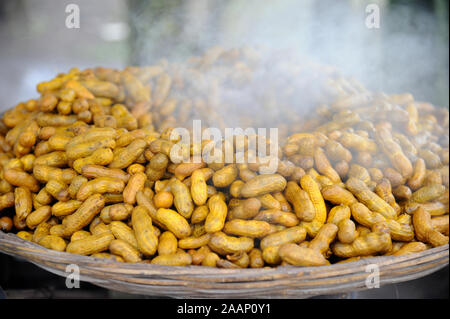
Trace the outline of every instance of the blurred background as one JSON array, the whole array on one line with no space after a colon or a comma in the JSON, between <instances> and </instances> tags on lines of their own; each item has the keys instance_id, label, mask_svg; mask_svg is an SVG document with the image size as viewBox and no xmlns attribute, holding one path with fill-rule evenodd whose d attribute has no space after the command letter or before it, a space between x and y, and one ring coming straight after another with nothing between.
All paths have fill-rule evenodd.
<instances>
[{"instance_id":1,"label":"blurred background","mask_svg":"<svg viewBox=\"0 0 450 319\"><path fill-rule=\"evenodd\" d=\"M293 49L301 56L323 64L335 66L346 75L357 78L371 90L392 93L412 92L416 99L449 108L449 44L448 0L279 0L275 1L239 0L153 0L149 1L129 0L38 0L0 0L0 110L5 110L22 101L37 97L35 85L75 66L82 68L101 66L122 68L128 65L143 65L153 63L163 58L180 61L202 52L207 48L218 44L228 48L244 46L260 46L271 49ZM19 298L30 297L125 297L83 282L81 291L68 291L64 287L64 280L25 262L0 254L0 299L4 288L6 296ZM359 297L374 298L448 298L448 266L437 273L419 280L362 293L330 297L349 298ZM70 14L65 8L74 3L80 10L80 28L67 28L66 19ZM365 12L368 4L375 4L380 11L379 28L368 28L365 23L372 12Z\"/></svg>"},{"instance_id":2,"label":"blurred background","mask_svg":"<svg viewBox=\"0 0 450 319\"><path fill-rule=\"evenodd\" d=\"M346 75L354 76L372 90L390 93L411 92L417 99L448 107L449 101L448 0L300 0L280 0L276 1L238 0L221 1L201 0L99 0L95 1L83 0L60 1L56 0L1 0L0 5L0 109L6 109L18 102L37 96L35 86L38 82L49 79L59 72L67 72L73 65L81 68L99 66L122 68L127 65L139 65L152 63L162 58L173 60L183 60L212 46L219 44L228 48L246 45L256 45L276 49L284 48L295 49L300 54L324 64L336 66ZM80 28L67 28L65 23L67 18L66 7L71 4L77 4L80 10ZM380 15L379 28L368 28L365 23L372 11L365 12L368 4L377 4Z\"/></svg>"}]
</instances>

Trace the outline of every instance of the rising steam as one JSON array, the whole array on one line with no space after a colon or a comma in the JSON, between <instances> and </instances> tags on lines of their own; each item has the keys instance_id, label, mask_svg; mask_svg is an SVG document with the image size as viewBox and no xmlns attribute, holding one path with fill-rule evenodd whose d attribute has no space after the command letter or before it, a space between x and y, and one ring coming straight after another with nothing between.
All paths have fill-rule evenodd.
<instances>
[{"instance_id":1,"label":"rising steam","mask_svg":"<svg viewBox=\"0 0 450 319\"><path fill-rule=\"evenodd\" d=\"M448 107L448 24L442 27L442 23L433 12L436 8L422 8L408 4L389 5L388 1L379 0L375 1L287 0L273 1L213 1L198 0L182 2L168 0L163 7L153 4L144 5L136 2L130 19L135 31L134 62L144 64L153 63L163 57L172 60L183 61L216 45L226 48L247 47L265 47L263 58L267 64L263 72L271 73L261 78L267 88L271 84L270 77L278 77L273 68L294 60L303 68L310 61L334 66L346 76L355 77L371 90L391 93L410 92L419 100L425 100ZM376 3L380 8L381 24L379 29L368 29L365 24L366 16L366 5ZM309 85L299 92L319 91L309 80L303 80ZM315 99L306 94L299 94L304 101L302 109ZM289 60L281 55L276 55L282 49L290 49ZM243 94L242 99L248 99L248 95Z\"/></svg>"}]
</instances>

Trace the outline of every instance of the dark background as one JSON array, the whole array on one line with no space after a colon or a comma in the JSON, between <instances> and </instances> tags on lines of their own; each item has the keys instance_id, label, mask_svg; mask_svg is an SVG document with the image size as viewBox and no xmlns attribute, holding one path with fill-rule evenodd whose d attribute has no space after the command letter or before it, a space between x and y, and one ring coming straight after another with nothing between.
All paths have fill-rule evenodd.
<instances>
[{"instance_id":1,"label":"dark background","mask_svg":"<svg viewBox=\"0 0 450 319\"><path fill-rule=\"evenodd\" d=\"M109 290L98 287L86 282L80 282L80 289L67 289L65 285L65 278L55 275L29 263L0 253L0 299L7 297L16 299L41 298L72 298L81 299L104 298L162 298L158 297L135 295ZM449 270L448 266L437 272L417 280L384 286L368 290L342 294L318 296L312 298L325 299L358 299L362 298L391 299L404 299L409 298L420 299L424 298L429 299L448 299L449 293L448 283L449 281Z\"/></svg>"},{"instance_id":2,"label":"dark background","mask_svg":"<svg viewBox=\"0 0 450 319\"><path fill-rule=\"evenodd\" d=\"M341 0L281 0L277 1L239 0L220 1L216 0L155 0L149 1L127 0L73 0L69 1L51 0L0 0L0 111L6 110L17 103L37 96L35 88L38 82L50 79L59 72L64 72L75 66L82 68L100 66L121 68L125 66L150 63L162 58L182 60L217 43L227 47L247 45L261 45L271 48L292 48L325 64L337 66L347 75L356 77L372 90L390 93L411 92L419 100L424 100L448 108L449 103L448 0L379 0L365 1ZM32 264L0 254L0 286L9 298L47 297L51 298L132 297L83 283L78 291L65 289L64 279L40 269ZM369 291L329 297L342 298L448 298L448 267L440 271L417 281L389 286ZM365 28L365 6L370 3L378 4L381 10L381 22L379 30ZM81 29L65 28L66 6L71 3L79 5L81 13Z\"/></svg>"}]
</instances>

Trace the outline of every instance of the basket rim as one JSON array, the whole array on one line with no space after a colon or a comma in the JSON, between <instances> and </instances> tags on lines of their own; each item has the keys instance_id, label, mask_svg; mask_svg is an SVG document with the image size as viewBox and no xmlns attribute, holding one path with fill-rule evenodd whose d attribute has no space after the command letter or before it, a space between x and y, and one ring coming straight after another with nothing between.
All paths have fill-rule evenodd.
<instances>
[{"instance_id":1,"label":"basket rim","mask_svg":"<svg viewBox=\"0 0 450 319\"><path fill-rule=\"evenodd\" d=\"M272 275L283 274L287 275L300 272L309 273L325 272L334 270L339 271L344 271L348 268L349 272L356 267L361 266L366 266L370 264L390 265L414 261L412 260L428 257L443 257L447 256L447 262L448 264L449 244L428 249L424 251L401 256L377 256L364 258L356 261L320 266L305 267L288 265L269 268L252 268L230 269L190 265L191 266L169 266L144 263L128 263L120 262L109 259L105 259L52 250L21 238L12 233L6 233L0 230L0 251L7 254L13 250L6 249L6 247L15 248L16 252L13 255L24 257L29 257L34 256L37 261L42 260L66 264L74 264L78 263L88 267L101 267L106 271L115 269L118 264L122 270L155 270L155 274L159 273L166 276L175 275L200 275L204 276L211 275L233 275L237 274L246 275Z\"/></svg>"},{"instance_id":2,"label":"basket rim","mask_svg":"<svg viewBox=\"0 0 450 319\"><path fill-rule=\"evenodd\" d=\"M374 264L378 265L380 285L386 285L416 279L431 274L449 264L449 245L432 248L422 252L401 256L381 256L364 258L357 261L315 267L281 266L269 268L225 269L201 266L168 266L143 263L127 263L51 250L21 238L12 233L0 232L0 252L23 259L59 276L67 277L67 266L73 264L79 267L80 280L106 288L136 294L166 297L185 298L303 298L321 294L340 293L368 289L366 281L369 275L367 265Z\"/></svg>"}]
</instances>

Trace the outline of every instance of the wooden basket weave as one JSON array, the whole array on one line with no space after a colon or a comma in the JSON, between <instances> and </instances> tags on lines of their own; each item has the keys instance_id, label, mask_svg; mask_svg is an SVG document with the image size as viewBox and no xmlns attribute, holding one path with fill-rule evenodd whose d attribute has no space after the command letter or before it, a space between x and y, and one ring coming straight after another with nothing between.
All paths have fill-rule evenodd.
<instances>
[{"instance_id":1,"label":"wooden basket weave","mask_svg":"<svg viewBox=\"0 0 450 319\"><path fill-rule=\"evenodd\" d=\"M75 264L80 268L81 281L87 281L99 286L129 293L180 298L302 298L324 294L333 294L366 289L367 265L372 264L378 265L380 274L380 285L392 284L422 277L445 267L449 261L449 244L421 252L399 257L373 257L354 262L318 267L281 267L270 269L219 269L199 266L177 267L143 264L123 263L50 250L31 242L22 239L13 234L6 234L0 230L0 251L15 257L21 257L53 273L64 276L67 265Z\"/></svg>"}]
</instances>

